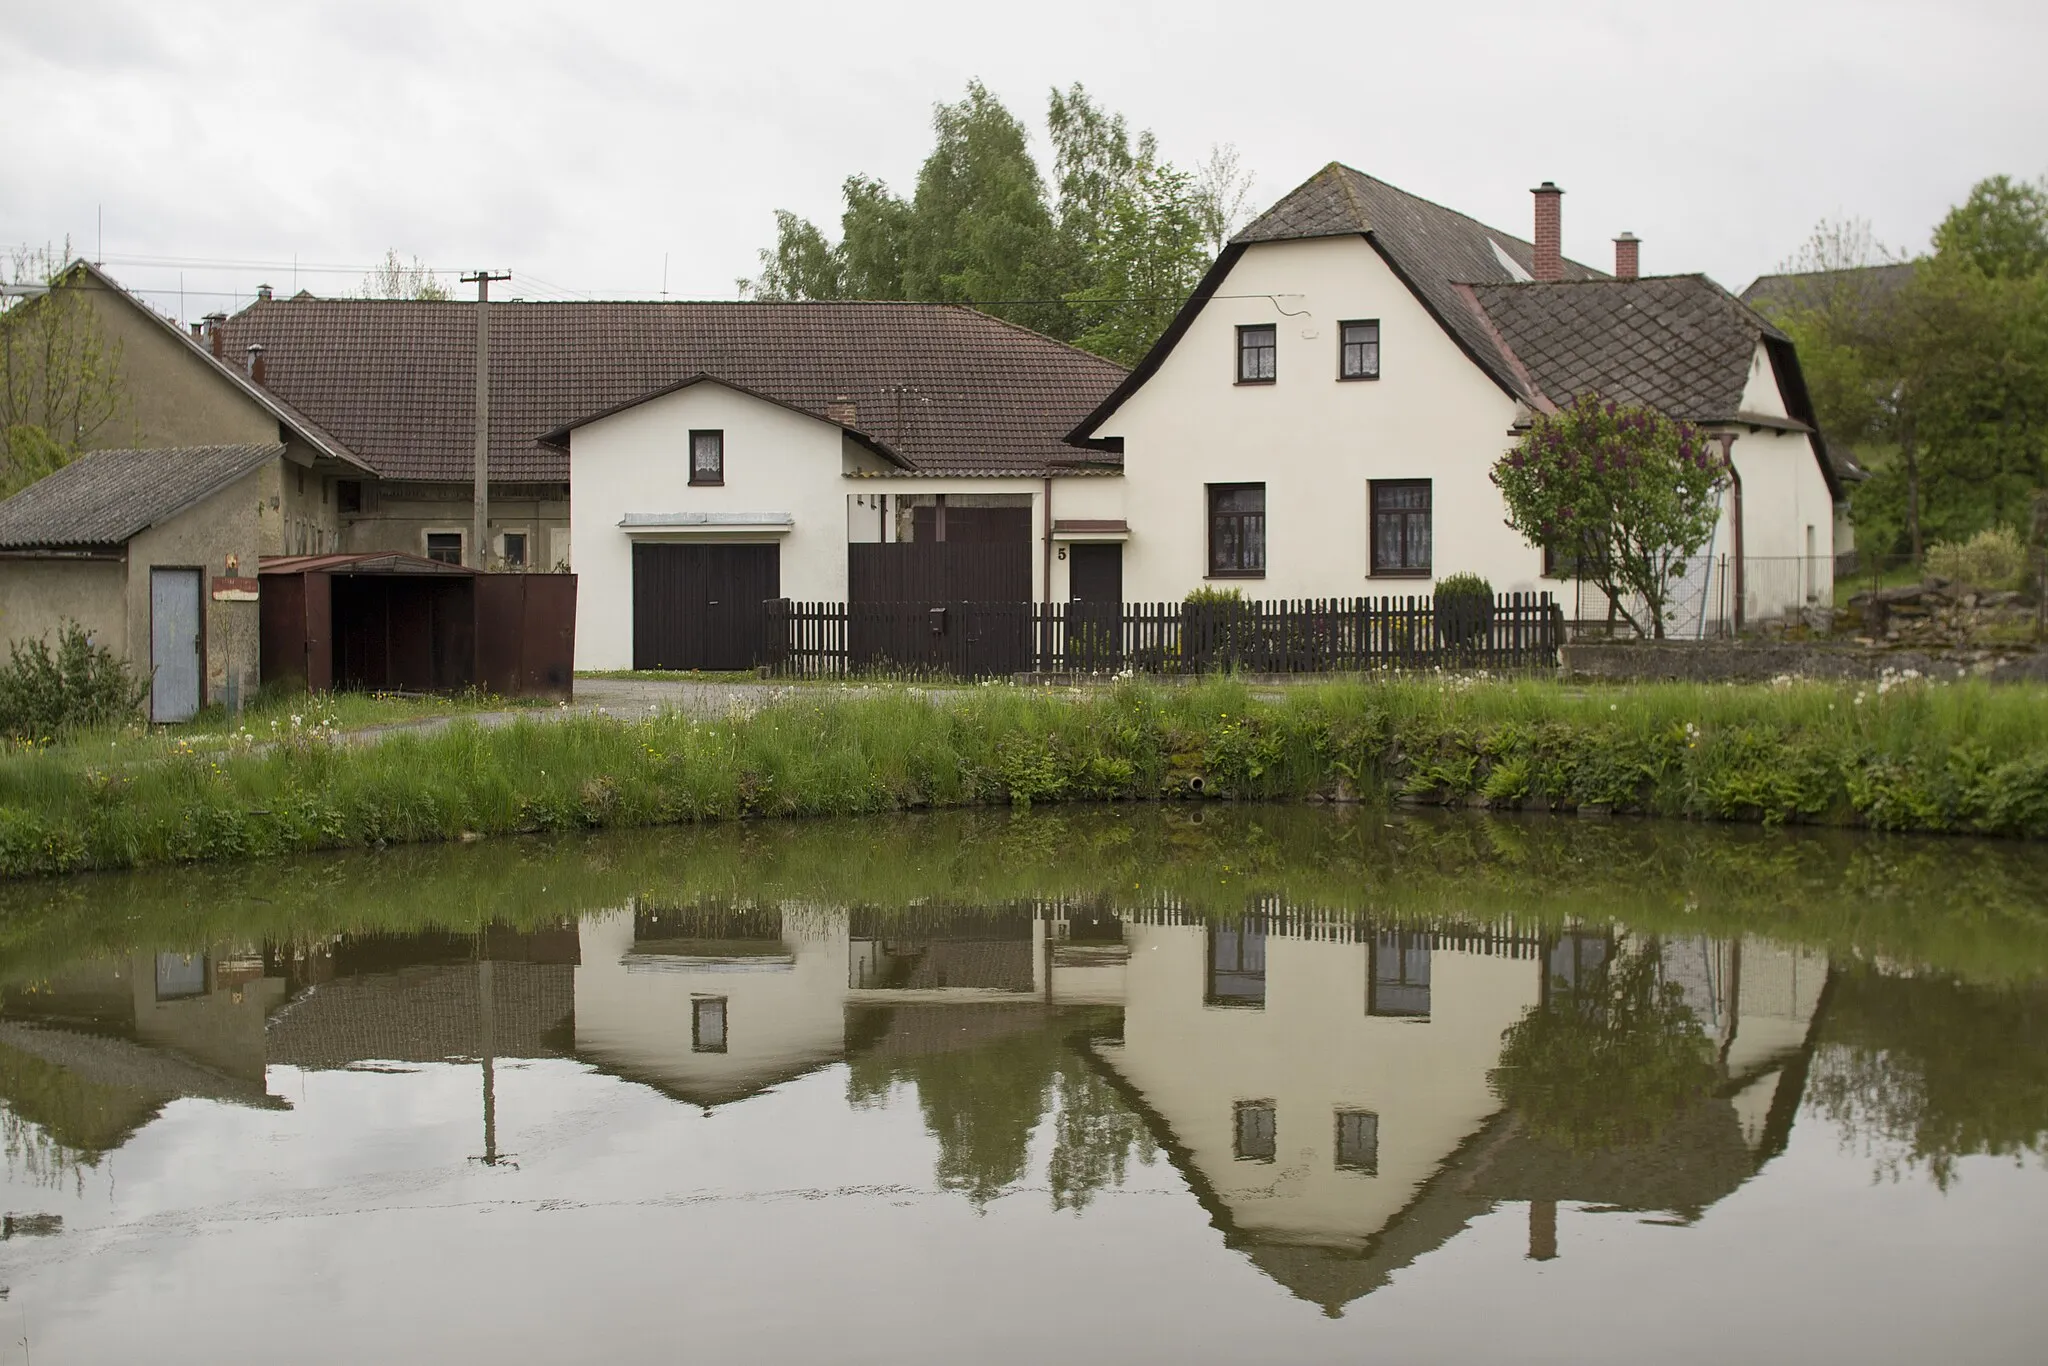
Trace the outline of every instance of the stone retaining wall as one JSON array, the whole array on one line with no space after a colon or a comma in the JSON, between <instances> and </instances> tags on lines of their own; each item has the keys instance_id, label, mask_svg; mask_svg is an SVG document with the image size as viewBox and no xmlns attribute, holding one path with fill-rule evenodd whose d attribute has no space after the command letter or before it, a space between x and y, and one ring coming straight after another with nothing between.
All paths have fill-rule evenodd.
<instances>
[{"instance_id":1,"label":"stone retaining wall","mask_svg":"<svg viewBox=\"0 0 2048 1366\"><path fill-rule=\"evenodd\" d=\"M1785 675L1816 679L1875 680L1887 672L1915 671L1928 678L1986 677L1999 682L2048 682L2048 652L2008 650L1903 650L1854 645L1780 640L1761 642L1579 642L1562 647L1562 675L1568 679L1614 681L1762 682Z\"/></svg>"}]
</instances>

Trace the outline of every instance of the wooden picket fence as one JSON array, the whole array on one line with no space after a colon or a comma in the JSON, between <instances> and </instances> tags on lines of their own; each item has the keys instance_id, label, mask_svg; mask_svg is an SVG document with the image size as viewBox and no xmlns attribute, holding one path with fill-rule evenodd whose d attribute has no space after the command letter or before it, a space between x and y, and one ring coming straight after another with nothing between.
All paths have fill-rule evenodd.
<instances>
[{"instance_id":1,"label":"wooden picket fence","mask_svg":"<svg viewBox=\"0 0 2048 1366\"><path fill-rule=\"evenodd\" d=\"M1138 604L1042 603L809 603L778 600L765 603L767 667L779 676L840 677L870 673L980 678L1028 674L1190 674L1232 670L1263 674L1353 672L1434 667L1507 671L1555 667L1563 634L1563 616L1549 593L1513 593L1484 606L1462 602L1440 613L1430 597Z\"/></svg>"}]
</instances>

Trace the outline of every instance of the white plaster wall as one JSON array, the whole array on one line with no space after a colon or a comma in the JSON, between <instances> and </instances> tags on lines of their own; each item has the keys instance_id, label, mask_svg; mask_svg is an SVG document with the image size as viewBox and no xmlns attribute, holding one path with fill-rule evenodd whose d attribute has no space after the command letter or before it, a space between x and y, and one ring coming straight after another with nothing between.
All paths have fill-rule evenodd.
<instances>
[{"instance_id":1,"label":"white plaster wall","mask_svg":"<svg viewBox=\"0 0 2048 1366\"><path fill-rule=\"evenodd\" d=\"M847 469L880 464L834 426L712 382L702 382L599 420L572 432L570 529L579 577L576 656L577 669L623 669L632 665L632 539L619 524L625 513L709 512L789 513L795 524L787 535L726 538L779 543L781 591L794 599L840 601L846 596ZM688 433L699 428L724 431L725 483L715 486L689 485Z\"/></svg>"},{"instance_id":2,"label":"white plaster wall","mask_svg":"<svg viewBox=\"0 0 2048 1366\"><path fill-rule=\"evenodd\" d=\"M1174 600L1202 584L1207 570L1206 483L1265 481L1267 488L1267 571L1263 580L1228 580L1251 597L1330 597L1428 592L1430 580L1370 577L1368 479L1427 478L1433 480L1434 575L1477 570L1500 592L1540 588L1540 553L1503 525L1505 507L1487 478L1490 466L1512 443L1513 401L1471 362L1361 237L1257 245L1245 252L1162 366L1095 435L1124 438L1125 499L1132 530L1125 561L1126 596L1134 600ZM1381 322L1382 377L1375 381L1338 381L1340 321L1374 318ZM1277 383L1255 386L1235 385L1237 325L1277 323ZM1271 294L1290 312L1307 316L1280 316Z\"/></svg>"},{"instance_id":3,"label":"white plaster wall","mask_svg":"<svg viewBox=\"0 0 2048 1366\"><path fill-rule=\"evenodd\" d=\"M1742 480L1746 611L1751 618L1774 616L1812 600L1825 605L1833 602L1834 501L1818 463L1810 437L1803 433L1743 428L1732 446L1732 456ZM1716 538L1717 551L1732 551L1732 537L1725 521Z\"/></svg>"},{"instance_id":4,"label":"white plaster wall","mask_svg":"<svg viewBox=\"0 0 2048 1366\"><path fill-rule=\"evenodd\" d=\"M629 910L584 919L579 930L580 961L575 971L575 1021L577 1054L630 1076L652 1079L691 1096L731 1098L839 1057L843 1050L847 940L844 915L790 908L784 914L784 944L796 958L793 966L762 970L667 970L645 961L630 967L634 919ZM727 1052L695 1052L692 1033L693 999L699 995L726 997Z\"/></svg>"},{"instance_id":5,"label":"white plaster wall","mask_svg":"<svg viewBox=\"0 0 2048 1366\"><path fill-rule=\"evenodd\" d=\"M1384 1227L1459 1144L1500 1108L1486 1077L1499 1058L1502 1032L1539 1000L1540 963L1438 949L1432 956L1431 1014L1427 1023L1366 1015L1369 946L1273 937L1266 940L1267 994L1264 1009L1205 1006L1206 932L1202 926L1129 926L1123 1044L1100 1047L1100 1054L1165 1120L1242 1228L1287 1241L1357 1247ZM1379 1115L1378 1175L1335 1167L1336 1111L1360 1109ZM1269 1163L1235 1158L1235 1104L1270 1099L1276 1108L1276 1159Z\"/></svg>"}]
</instances>

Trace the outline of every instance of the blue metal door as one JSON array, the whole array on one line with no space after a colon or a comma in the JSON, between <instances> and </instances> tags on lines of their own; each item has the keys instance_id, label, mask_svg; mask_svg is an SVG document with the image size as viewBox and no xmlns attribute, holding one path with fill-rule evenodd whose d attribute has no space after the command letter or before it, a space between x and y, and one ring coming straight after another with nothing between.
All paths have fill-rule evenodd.
<instances>
[{"instance_id":1,"label":"blue metal door","mask_svg":"<svg viewBox=\"0 0 2048 1366\"><path fill-rule=\"evenodd\" d=\"M151 569L151 720L157 722L183 722L191 719L201 706L202 663L201 642L201 572L195 569Z\"/></svg>"}]
</instances>

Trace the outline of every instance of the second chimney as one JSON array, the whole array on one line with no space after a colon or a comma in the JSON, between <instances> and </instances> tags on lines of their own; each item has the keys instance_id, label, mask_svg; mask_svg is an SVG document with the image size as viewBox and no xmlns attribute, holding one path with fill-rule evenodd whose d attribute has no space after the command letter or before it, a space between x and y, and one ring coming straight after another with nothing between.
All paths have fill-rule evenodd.
<instances>
[{"instance_id":1,"label":"second chimney","mask_svg":"<svg viewBox=\"0 0 2048 1366\"><path fill-rule=\"evenodd\" d=\"M223 359L223 331L227 314L219 312L205 314L202 320L203 332L209 342L209 350L216 359Z\"/></svg>"},{"instance_id":2,"label":"second chimney","mask_svg":"<svg viewBox=\"0 0 2048 1366\"><path fill-rule=\"evenodd\" d=\"M1540 282L1555 282L1563 279L1561 248L1561 199L1563 192L1554 182L1546 180L1532 191L1534 198L1534 243L1533 280Z\"/></svg>"},{"instance_id":3,"label":"second chimney","mask_svg":"<svg viewBox=\"0 0 2048 1366\"><path fill-rule=\"evenodd\" d=\"M1639 278L1640 260L1640 240L1631 232L1625 231L1614 239L1615 255L1614 276L1619 279L1632 280Z\"/></svg>"},{"instance_id":4,"label":"second chimney","mask_svg":"<svg viewBox=\"0 0 2048 1366\"><path fill-rule=\"evenodd\" d=\"M825 414L828 420L848 427L857 426L857 407L850 395L838 394L825 405Z\"/></svg>"},{"instance_id":5,"label":"second chimney","mask_svg":"<svg viewBox=\"0 0 2048 1366\"><path fill-rule=\"evenodd\" d=\"M265 382L264 346L260 343L250 343L246 349L247 359L247 373L252 382L260 386Z\"/></svg>"}]
</instances>

